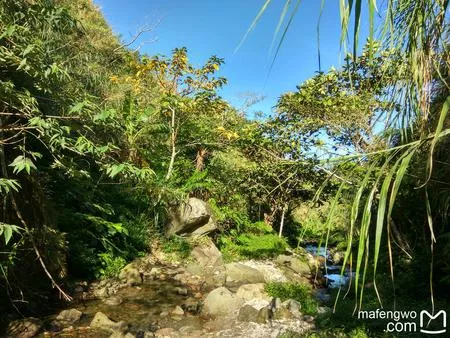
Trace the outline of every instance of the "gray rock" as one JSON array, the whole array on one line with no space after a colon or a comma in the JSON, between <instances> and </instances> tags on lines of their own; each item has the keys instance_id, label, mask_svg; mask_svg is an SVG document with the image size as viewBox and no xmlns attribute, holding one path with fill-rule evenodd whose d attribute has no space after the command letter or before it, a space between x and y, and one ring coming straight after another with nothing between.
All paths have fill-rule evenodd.
<instances>
[{"instance_id":1,"label":"gray rock","mask_svg":"<svg viewBox=\"0 0 450 338\"><path fill-rule=\"evenodd\" d=\"M218 229L211 209L207 203L197 198L189 198L187 202L170 212L171 221L167 230L167 235L182 234L190 235L196 237L204 235Z\"/></svg>"},{"instance_id":2,"label":"gray rock","mask_svg":"<svg viewBox=\"0 0 450 338\"><path fill-rule=\"evenodd\" d=\"M249 305L245 305L239 309L238 320L243 322L247 322L264 323L267 321L268 317L268 312L266 307L265 307L261 309L254 308L253 306Z\"/></svg>"},{"instance_id":3,"label":"gray rock","mask_svg":"<svg viewBox=\"0 0 450 338\"><path fill-rule=\"evenodd\" d=\"M271 300L271 297L265 292L264 288L265 284L263 283L257 283L253 284L245 284L240 286L237 291L236 294L237 297L241 298L245 301L247 301L255 299L261 299L269 301Z\"/></svg>"},{"instance_id":4,"label":"gray rock","mask_svg":"<svg viewBox=\"0 0 450 338\"><path fill-rule=\"evenodd\" d=\"M311 270L308 263L296 257L292 256L283 255L279 255L276 259L276 262L280 265L287 267L291 269L297 273L301 275L309 275L311 272Z\"/></svg>"},{"instance_id":5,"label":"gray rock","mask_svg":"<svg viewBox=\"0 0 450 338\"><path fill-rule=\"evenodd\" d=\"M201 308L201 304L196 300L191 298L191 299L186 300L181 306L184 311L187 312L194 314L198 314Z\"/></svg>"},{"instance_id":6,"label":"gray rock","mask_svg":"<svg viewBox=\"0 0 450 338\"><path fill-rule=\"evenodd\" d=\"M264 275L258 270L249 266L239 263L230 263L225 265L226 273L226 285L240 285L245 284L264 283L265 281Z\"/></svg>"},{"instance_id":7,"label":"gray rock","mask_svg":"<svg viewBox=\"0 0 450 338\"><path fill-rule=\"evenodd\" d=\"M8 326L6 333L6 337L11 338L30 338L36 336L42 328L43 322L36 318L30 317L11 322Z\"/></svg>"},{"instance_id":8,"label":"gray rock","mask_svg":"<svg viewBox=\"0 0 450 338\"><path fill-rule=\"evenodd\" d=\"M69 326L79 321L82 315L82 312L74 308L72 309L64 310L60 312L53 322L52 324L55 326L62 327Z\"/></svg>"},{"instance_id":9,"label":"gray rock","mask_svg":"<svg viewBox=\"0 0 450 338\"><path fill-rule=\"evenodd\" d=\"M142 275L139 270L135 265L134 263L131 263L127 265L120 271L119 278L120 279L127 284L131 286L132 285L139 285L143 283Z\"/></svg>"},{"instance_id":10,"label":"gray rock","mask_svg":"<svg viewBox=\"0 0 450 338\"><path fill-rule=\"evenodd\" d=\"M205 267L212 267L210 268L219 267L223 267L223 261L222 254L210 239L208 239L193 248L190 255L200 266Z\"/></svg>"},{"instance_id":11,"label":"gray rock","mask_svg":"<svg viewBox=\"0 0 450 338\"><path fill-rule=\"evenodd\" d=\"M102 299L107 298L109 295L109 291L107 287L105 286L101 287L99 287L94 289L93 293L95 297Z\"/></svg>"},{"instance_id":12,"label":"gray rock","mask_svg":"<svg viewBox=\"0 0 450 338\"><path fill-rule=\"evenodd\" d=\"M291 311L283 307L281 307L276 309L273 312L273 318L278 320L283 319L290 319L293 317Z\"/></svg>"},{"instance_id":13,"label":"gray rock","mask_svg":"<svg viewBox=\"0 0 450 338\"><path fill-rule=\"evenodd\" d=\"M101 312L97 312L94 317L90 324L91 327L105 330L113 332L117 331L120 332L125 332L126 330L128 325L123 321L116 322L108 318L105 314Z\"/></svg>"},{"instance_id":14,"label":"gray rock","mask_svg":"<svg viewBox=\"0 0 450 338\"><path fill-rule=\"evenodd\" d=\"M103 300L103 301L106 305L113 306L117 306L121 304L122 304L123 300L121 297L110 297Z\"/></svg>"},{"instance_id":15,"label":"gray rock","mask_svg":"<svg viewBox=\"0 0 450 338\"><path fill-rule=\"evenodd\" d=\"M202 276L208 286L222 286L225 281L225 269L221 252L217 248L209 238L202 241L201 243L194 247L190 254L191 261L186 265L186 269L190 274Z\"/></svg>"},{"instance_id":16,"label":"gray rock","mask_svg":"<svg viewBox=\"0 0 450 338\"><path fill-rule=\"evenodd\" d=\"M298 302L292 299L290 299L283 302L282 307L283 307L290 311L291 315L295 318L301 318L302 314L300 311L301 309L301 304Z\"/></svg>"},{"instance_id":17,"label":"gray rock","mask_svg":"<svg viewBox=\"0 0 450 338\"><path fill-rule=\"evenodd\" d=\"M238 310L243 301L225 287L219 287L210 292L205 299L203 307L202 312L207 315L213 315L213 316L230 314Z\"/></svg>"}]
</instances>

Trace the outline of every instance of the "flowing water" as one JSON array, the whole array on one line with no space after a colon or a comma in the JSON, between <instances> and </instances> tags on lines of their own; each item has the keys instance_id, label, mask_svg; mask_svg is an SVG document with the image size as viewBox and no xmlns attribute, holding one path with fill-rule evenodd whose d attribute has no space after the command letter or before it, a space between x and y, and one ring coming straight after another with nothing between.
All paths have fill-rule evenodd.
<instances>
[{"instance_id":1,"label":"flowing water","mask_svg":"<svg viewBox=\"0 0 450 338\"><path fill-rule=\"evenodd\" d=\"M351 270L347 268L345 269L343 274L341 274L342 265L335 265L333 264L329 249L325 249L325 247L314 244L309 244L305 246L306 251L312 255L317 257L319 256L324 257L326 261L325 268L325 272L324 276L327 280L327 288L338 288L345 285L349 282L353 275Z\"/></svg>"}]
</instances>

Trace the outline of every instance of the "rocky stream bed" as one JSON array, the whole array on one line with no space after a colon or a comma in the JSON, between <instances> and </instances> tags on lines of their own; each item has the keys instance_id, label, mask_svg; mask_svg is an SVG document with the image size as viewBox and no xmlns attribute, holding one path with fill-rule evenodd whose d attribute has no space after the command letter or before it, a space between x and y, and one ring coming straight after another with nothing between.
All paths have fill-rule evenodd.
<instances>
[{"instance_id":1,"label":"rocky stream bed","mask_svg":"<svg viewBox=\"0 0 450 338\"><path fill-rule=\"evenodd\" d=\"M265 283L274 282L324 283L320 273L316 276L315 271L324 261L320 255L314 256L307 252L302 256L290 254L282 255L273 260L259 261L252 260L225 264L219 251L209 239L195 247L188 258L182 262L176 261L155 249L152 254L132 262L123 269L118 278L91 283L79 283L74 289L75 300L65 310L46 318L27 318L10 323L6 337L128 337L276 337L287 331L302 333L315 328L313 316L302 313L301 305L297 301L290 299L283 301L268 296L264 290ZM327 298L326 289L318 289L317 297L323 300ZM330 309L322 305L318 310L322 313Z\"/></svg>"}]
</instances>

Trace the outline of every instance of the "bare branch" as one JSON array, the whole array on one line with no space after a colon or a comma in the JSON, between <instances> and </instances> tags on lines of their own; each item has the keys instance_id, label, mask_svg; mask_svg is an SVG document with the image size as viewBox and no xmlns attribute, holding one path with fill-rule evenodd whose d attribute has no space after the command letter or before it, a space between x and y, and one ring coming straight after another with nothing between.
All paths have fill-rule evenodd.
<instances>
[{"instance_id":1,"label":"bare branch","mask_svg":"<svg viewBox=\"0 0 450 338\"><path fill-rule=\"evenodd\" d=\"M161 20L159 18L156 23L153 25L152 26L146 25L144 27L140 28L138 32L132 37L130 41L114 49L113 52L116 52L121 49L129 47L131 45L137 41L140 37L140 36L144 34L152 31L160 24ZM137 51L142 46L142 42L139 47L135 50Z\"/></svg>"}]
</instances>

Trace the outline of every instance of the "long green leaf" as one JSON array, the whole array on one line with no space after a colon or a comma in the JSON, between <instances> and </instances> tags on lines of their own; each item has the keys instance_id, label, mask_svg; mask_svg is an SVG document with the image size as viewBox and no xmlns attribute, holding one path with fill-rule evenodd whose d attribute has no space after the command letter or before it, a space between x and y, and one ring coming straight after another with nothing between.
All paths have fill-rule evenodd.
<instances>
[{"instance_id":1,"label":"long green leaf","mask_svg":"<svg viewBox=\"0 0 450 338\"><path fill-rule=\"evenodd\" d=\"M353 57L356 58L359 38L359 32L360 22L361 12L362 0L355 0L355 6L354 23L353 44Z\"/></svg>"},{"instance_id":2,"label":"long green leaf","mask_svg":"<svg viewBox=\"0 0 450 338\"><path fill-rule=\"evenodd\" d=\"M436 128L429 152L428 167L428 173L426 182L421 186L423 186L428 182L431 177L433 168L433 156L435 148L440 136L441 132L442 132L447 115L450 108L450 94L446 99L441 110L438 123Z\"/></svg>"},{"instance_id":3,"label":"long green leaf","mask_svg":"<svg viewBox=\"0 0 450 338\"><path fill-rule=\"evenodd\" d=\"M286 0L286 1L281 14L276 28L274 32L270 49L270 53L272 51L277 37L283 22L284 22L285 18L286 15L289 8L290 4L292 0Z\"/></svg>"},{"instance_id":4,"label":"long green leaf","mask_svg":"<svg viewBox=\"0 0 450 338\"><path fill-rule=\"evenodd\" d=\"M301 2L301 0L297 0L297 2L289 19L281 37L279 42L269 70L269 75L273 67L275 61L277 57L280 50L282 44L285 38L287 32L293 20Z\"/></svg>"},{"instance_id":5,"label":"long green leaf","mask_svg":"<svg viewBox=\"0 0 450 338\"><path fill-rule=\"evenodd\" d=\"M342 265L341 270L341 276L343 276L347 263L352 261L349 261L352 251L353 233L355 228L359 213L359 208L362 195L367 186L367 185L372 174L377 165L377 161L373 161L366 173L361 184L360 185L353 201L351 212L351 216L349 233L347 242L347 246ZM340 286L335 300L334 308L334 312L335 311L338 299L339 299L341 288Z\"/></svg>"},{"instance_id":6,"label":"long green leaf","mask_svg":"<svg viewBox=\"0 0 450 338\"><path fill-rule=\"evenodd\" d=\"M266 0L255 18L245 34L240 42L236 48L234 52L235 53L239 50L247 38L250 32L253 30L263 14L266 10L268 6L271 2L271 0Z\"/></svg>"}]
</instances>

